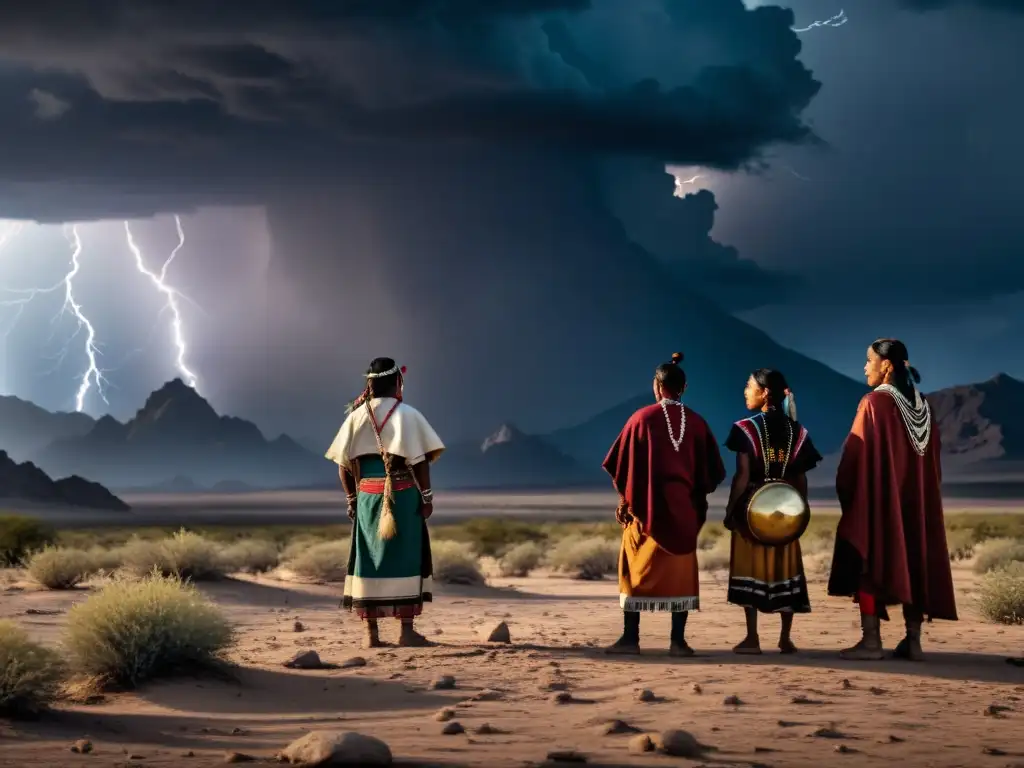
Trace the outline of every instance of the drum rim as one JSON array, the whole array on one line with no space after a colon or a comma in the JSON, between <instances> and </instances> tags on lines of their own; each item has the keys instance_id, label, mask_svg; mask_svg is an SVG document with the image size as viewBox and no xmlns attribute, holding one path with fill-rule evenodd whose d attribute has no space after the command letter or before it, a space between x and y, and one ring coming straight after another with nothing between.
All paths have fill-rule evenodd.
<instances>
[{"instance_id":1,"label":"drum rim","mask_svg":"<svg viewBox=\"0 0 1024 768\"><path fill-rule=\"evenodd\" d=\"M748 529L753 537L760 543L766 546L786 546L800 539L806 531L810 521L810 508L807 501L793 485L780 480L772 480L764 483L754 490L747 502L745 515ZM802 523L798 529L796 534L781 542L767 542L758 536L754 528L750 523L751 506L755 497L763 490L774 485L785 485L801 496L804 506L804 512L802 516Z\"/></svg>"}]
</instances>

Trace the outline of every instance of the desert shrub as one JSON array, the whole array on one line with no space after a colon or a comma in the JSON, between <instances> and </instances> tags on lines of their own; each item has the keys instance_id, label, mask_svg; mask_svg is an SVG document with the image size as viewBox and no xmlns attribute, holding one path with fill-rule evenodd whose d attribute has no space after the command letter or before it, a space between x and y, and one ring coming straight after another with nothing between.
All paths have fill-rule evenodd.
<instances>
[{"instance_id":1,"label":"desert shrub","mask_svg":"<svg viewBox=\"0 0 1024 768\"><path fill-rule=\"evenodd\" d=\"M978 591L978 603L981 613L987 620L1004 624L1024 624L1024 562L1016 561L1004 567L989 571L982 577Z\"/></svg>"},{"instance_id":2,"label":"desert shrub","mask_svg":"<svg viewBox=\"0 0 1024 768\"><path fill-rule=\"evenodd\" d=\"M961 561L970 559L974 554L976 546L976 541L974 531L970 529L962 528L957 528L946 531L947 548L949 555L950 561Z\"/></svg>"},{"instance_id":3,"label":"desert shrub","mask_svg":"<svg viewBox=\"0 0 1024 768\"><path fill-rule=\"evenodd\" d=\"M698 549L703 550L711 549L720 538L728 534L727 530L722 523L706 523L701 529L698 535Z\"/></svg>"},{"instance_id":4,"label":"desert shrub","mask_svg":"<svg viewBox=\"0 0 1024 768\"><path fill-rule=\"evenodd\" d=\"M498 562L499 573L506 577L525 577L540 565L544 558L544 548L536 542L527 541L518 544L507 550Z\"/></svg>"},{"instance_id":5,"label":"desert shrub","mask_svg":"<svg viewBox=\"0 0 1024 768\"><path fill-rule=\"evenodd\" d=\"M168 538L156 541L137 538L130 540L120 551L120 557L126 569L139 576L148 574L154 571L165 577L176 576L183 579L196 581L216 579L224 575L224 567L218 547L215 543L195 533L182 530Z\"/></svg>"},{"instance_id":6,"label":"desert shrub","mask_svg":"<svg viewBox=\"0 0 1024 768\"><path fill-rule=\"evenodd\" d=\"M806 555L831 558L835 547L835 530L830 527L809 527L800 539L801 551Z\"/></svg>"},{"instance_id":7,"label":"desert shrub","mask_svg":"<svg viewBox=\"0 0 1024 768\"><path fill-rule=\"evenodd\" d=\"M32 555L27 564L27 570L30 577L39 584L51 590L72 589L97 571L97 566L88 553L78 549L48 546Z\"/></svg>"},{"instance_id":8,"label":"desert shrub","mask_svg":"<svg viewBox=\"0 0 1024 768\"><path fill-rule=\"evenodd\" d=\"M1007 538L997 538L985 541L976 547L973 569L977 574L984 574L997 569L1003 568L1014 562L1024 562L1024 541Z\"/></svg>"},{"instance_id":9,"label":"desert shrub","mask_svg":"<svg viewBox=\"0 0 1024 768\"><path fill-rule=\"evenodd\" d=\"M55 544L57 540L57 534L53 528L34 518L17 515L2 515L0 519L0 567L11 567L19 565L30 553Z\"/></svg>"},{"instance_id":10,"label":"desert shrub","mask_svg":"<svg viewBox=\"0 0 1024 768\"><path fill-rule=\"evenodd\" d=\"M93 546L88 549L87 553L92 562L97 573L112 573L121 567L123 563L123 547L111 547Z\"/></svg>"},{"instance_id":11,"label":"desert shrub","mask_svg":"<svg viewBox=\"0 0 1024 768\"><path fill-rule=\"evenodd\" d=\"M598 537L568 536L556 542L548 553L547 562L556 571L572 575L574 579L597 580L616 573L619 553L621 545L619 541Z\"/></svg>"},{"instance_id":12,"label":"desert shrub","mask_svg":"<svg viewBox=\"0 0 1024 768\"><path fill-rule=\"evenodd\" d=\"M0 624L0 714L7 716L28 716L36 714L47 708L57 695L64 671L62 661L56 652L32 641L24 630L13 621L3 620Z\"/></svg>"},{"instance_id":13,"label":"desert shrub","mask_svg":"<svg viewBox=\"0 0 1024 768\"><path fill-rule=\"evenodd\" d=\"M340 540L348 540L348 537L341 537L338 539L324 539L311 534L303 534L290 539L284 547L280 555L280 562L287 562L295 559L302 555L305 550L312 546L328 543L335 543Z\"/></svg>"},{"instance_id":14,"label":"desert shrub","mask_svg":"<svg viewBox=\"0 0 1024 768\"><path fill-rule=\"evenodd\" d=\"M113 685L130 688L153 678L220 665L234 638L232 628L218 607L204 598L193 585L178 578L152 575L137 581L121 579L110 582L98 592L70 609L68 614L64 642L72 672L103 687Z\"/></svg>"},{"instance_id":15,"label":"desert shrub","mask_svg":"<svg viewBox=\"0 0 1024 768\"><path fill-rule=\"evenodd\" d=\"M313 543L300 546L296 542L286 550L286 556L290 553L283 566L301 578L321 582L341 582L345 580L351 544L349 539Z\"/></svg>"},{"instance_id":16,"label":"desert shrub","mask_svg":"<svg viewBox=\"0 0 1024 768\"><path fill-rule=\"evenodd\" d=\"M444 540L432 542L431 549L433 572L433 578L436 582L446 584L471 585L480 585L485 583L485 578L480 569L478 558L471 546L463 542Z\"/></svg>"},{"instance_id":17,"label":"desert shrub","mask_svg":"<svg viewBox=\"0 0 1024 768\"><path fill-rule=\"evenodd\" d=\"M274 542L260 539L241 539L223 549L220 556L221 563L228 572L259 573L264 573L273 569L278 565L280 555L277 546Z\"/></svg>"},{"instance_id":18,"label":"desert shrub","mask_svg":"<svg viewBox=\"0 0 1024 768\"><path fill-rule=\"evenodd\" d=\"M435 530L438 539L453 540L470 544L478 556L496 557L511 546L526 542L543 542L546 537L545 531L534 522L495 517L480 517L457 525L443 526Z\"/></svg>"},{"instance_id":19,"label":"desert shrub","mask_svg":"<svg viewBox=\"0 0 1024 768\"><path fill-rule=\"evenodd\" d=\"M711 547L697 552L699 566L701 570L710 571L724 570L729 568L731 556L731 536L722 536L715 539Z\"/></svg>"}]
</instances>

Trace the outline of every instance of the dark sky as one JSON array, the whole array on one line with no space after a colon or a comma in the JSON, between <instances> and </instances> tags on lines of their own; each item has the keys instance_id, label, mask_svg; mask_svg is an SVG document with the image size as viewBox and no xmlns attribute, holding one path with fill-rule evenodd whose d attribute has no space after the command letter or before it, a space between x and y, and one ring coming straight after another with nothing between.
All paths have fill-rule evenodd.
<instances>
[{"instance_id":1,"label":"dark sky","mask_svg":"<svg viewBox=\"0 0 1024 768\"><path fill-rule=\"evenodd\" d=\"M608 406L650 375L619 374L612 340L607 360L594 361L604 330L578 344L511 332L532 302L559 303L582 321L597 310L555 288L569 271L601 293L603 244L624 235L662 260L687 291L704 294L779 341L856 376L868 341L879 335L901 335L930 387L985 378L1000 370L1024 377L1024 231L1020 226L1024 97L1017 81L1024 68L1024 1L861 0L856 5L794 0L790 8L745 8L739 0L397 0L373 3L253 0L216 6L200 0L40 0L0 7L0 218L30 221L0 249L0 287L20 289L58 285L71 252L59 224L78 220L83 249L75 294L96 329L109 406L90 391L85 409L124 416L175 369L169 317L159 293L137 272L123 235L126 217L156 269L178 242L170 212L180 212L188 240L167 275L195 303L181 302L188 365L216 406L301 435L331 432L339 403L356 392L365 358L390 353L415 359L422 348L458 389L494 390L494 419L513 415L530 427L530 399L549 400L547 390L584 391ZM52 408L72 408L85 359L84 336L67 313L56 322L64 287L38 296L15 318L26 293L0 293L0 333L7 332L0 374L3 388ZM844 9L847 24L792 32ZM679 199L665 165L683 179L700 176ZM471 433L492 418L476 406L463 427ZM564 421L584 417L593 404L580 396ZM528 374L544 384L513 403ZM657 302L631 333L657 325Z\"/></svg>"}]
</instances>

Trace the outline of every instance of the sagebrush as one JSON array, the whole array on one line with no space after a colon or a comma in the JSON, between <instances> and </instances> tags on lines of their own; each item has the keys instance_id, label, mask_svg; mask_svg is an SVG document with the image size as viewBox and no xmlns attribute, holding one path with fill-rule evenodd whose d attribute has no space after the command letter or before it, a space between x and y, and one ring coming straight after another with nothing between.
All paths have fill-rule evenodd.
<instances>
[{"instance_id":1,"label":"sagebrush","mask_svg":"<svg viewBox=\"0 0 1024 768\"><path fill-rule=\"evenodd\" d=\"M29 575L37 584L52 590L64 590L73 588L98 571L96 563L89 553L79 549L49 546L29 557L26 568Z\"/></svg>"},{"instance_id":2,"label":"sagebrush","mask_svg":"<svg viewBox=\"0 0 1024 768\"><path fill-rule=\"evenodd\" d=\"M236 573L265 573L274 569L278 565L280 556L277 544L271 541L262 539L242 539L225 547L220 554L220 561L225 571Z\"/></svg>"},{"instance_id":3,"label":"sagebrush","mask_svg":"<svg viewBox=\"0 0 1024 768\"><path fill-rule=\"evenodd\" d=\"M64 646L71 671L80 678L94 681L98 687L112 686L133 688L146 681L163 676L212 668L223 664L224 654L233 644L234 634L231 626L220 609L201 594L194 585L177 577L165 577L153 574L140 580L117 579L107 584L98 592L69 610L64 635Z\"/></svg>"},{"instance_id":4,"label":"sagebrush","mask_svg":"<svg viewBox=\"0 0 1024 768\"><path fill-rule=\"evenodd\" d=\"M431 542L431 553L434 581L442 584L465 585L480 585L485 583L485 578L480 568L478 557L470 545L455 541L442 540Z\"/></svg>"},{"instance_id":5,"label":"sagebrush","mask_svg":"<svg viewBox=\"0 0 1024 768\"><path fill-rule=\"evenodd\" d=\"M163 540L133 538L120 549L119 556L125 568L136 575L146 575L155 571L165 577L174 576L193 581L213 580L224 576L226 569L219 545L197 533L182 530Z\"/></svg>"},{"instance_id":6,"label":"sagebrush","mask_svg":"<svg viewBox=\"0 0 1024 768\"><path fill-rule=\"evenodd\" d=\"M983 574L1006 567L1015 562L1024 562L1024 541L1011 538L994 538L983 542L976 547L973 569L977 574Z\"/></svg>"},{"instance_id":7,"label":"sagebrush","mask_svg":"<svg viewBox=\"0 0 1024 768\"><path fill-rule=\"evenodd\" d=\"M600 537L569 536L557 541L547 554L547 563L553 570L570 575L574 578L585 580L597 580L616 573L621 545L619 540Z\"/></svg>"},{"instance_id":8,"label":"sagebrush","mask_svg":"<svg viewBox=\"0 0 1024 768\"><path fill-rule=\"evenodd\" d=\"M54 651L31 640L26 632L13 621L1 620L0 625L0 714L9 717L34 716L47 708L57 696L63 676L64 668L60 656Z\"/></svg>"},{"instance_id":9,"label":"sagebrush","mask_svg":"<svg viewBox=\"0 0 1024 768\"><path fill-rule=\"evenodd\" d=\"M0 515L0 567L12 567L20 565L29 554L57 542L57 533L52 527L33 518L17 515Z\"/></svg>"},{"instance_id":10,"label":"sagebrush","mask_svg":"<svg viewBox=\"0 0 1024 768\"><path fill-rule=\"evenodd\" d=\"M1024 562L1014 562L1006 566L987 572L981 579L978 590L978 603L981 613L987 620L1003 624L1017 625L1024 624Z\"/></svg>"},{"instance_id":11,"label":"sagebrush","mask_svg":"<svg viewBox=\"0 0 1024 768\"><path fill-rule=\"evenodd\" d=\"M305 543L300 546L289 546L285 552L286 559L282 566L302 579L319 582L341 582L345 581L351 545L351 539L312 543Z\"/></svg>"},{"instance_id":12,"label":"sagebrush","mask_svg":"<svg viewBox=\"0 0 1024 768\"><path fill-rule=\"evenodd\" d=\"M545 553L544 549L538 542L526 541L515 545L508 549L498 561L498 570L501 576L508 577L526 577L542 563Z\"/></svg>"}]
</instances>

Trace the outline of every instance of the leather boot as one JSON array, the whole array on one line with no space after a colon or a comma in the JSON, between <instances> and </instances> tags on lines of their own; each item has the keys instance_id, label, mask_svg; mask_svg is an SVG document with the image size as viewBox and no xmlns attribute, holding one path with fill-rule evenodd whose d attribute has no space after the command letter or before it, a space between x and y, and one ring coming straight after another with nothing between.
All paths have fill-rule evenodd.
<instances>
[{"instance_id":1,"label":"leather boot","mask_svg":"<svg viewBox=\"0 0 1024 768\"><path fill-rule=\"evenodd\" d=\"M913 661L924 661L924 654L921 642L921 636L922 622L919 620L906 620L906 636L897 646L893 654L894 658Z\"/></svg>"},{"instance_id":2,"label":"leather boot","mask_svg":"<svg viewBox=\"0 0 1024 768\"><path fill-rule=\"evenodd\" d=\"M861 614L862 638L855 646L841 651L840 658L848 660L880 660L884 658L880 629L880 621L878 617Z\"/></svg>"}]
</instances>

